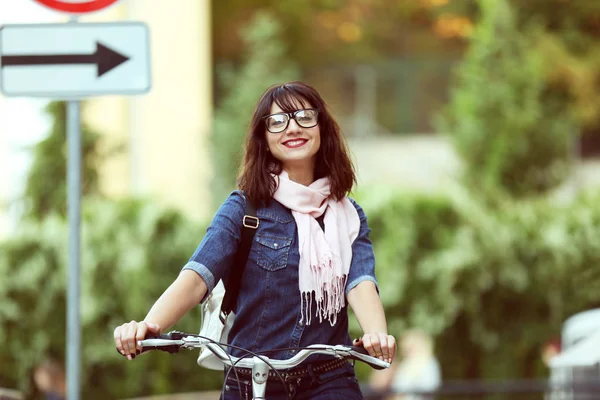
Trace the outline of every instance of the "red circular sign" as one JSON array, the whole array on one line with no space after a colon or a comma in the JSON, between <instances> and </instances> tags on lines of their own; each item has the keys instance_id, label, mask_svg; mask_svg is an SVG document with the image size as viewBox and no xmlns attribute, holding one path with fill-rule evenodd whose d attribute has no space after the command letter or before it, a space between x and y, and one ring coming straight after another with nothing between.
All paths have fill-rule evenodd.
<instances>
[{"instance_id":1,"label":"red circular sign","mask_svg":"<svg viewBox=\"0 0 600 400\"><path fill-rule=\"evenodd\" d=\"M77 2L73 2L66 0L33 0L52 9L64 12L79 14L88 13L100 10L109 6L120 0L90 0Z\"/></svg>"}]
</instances>

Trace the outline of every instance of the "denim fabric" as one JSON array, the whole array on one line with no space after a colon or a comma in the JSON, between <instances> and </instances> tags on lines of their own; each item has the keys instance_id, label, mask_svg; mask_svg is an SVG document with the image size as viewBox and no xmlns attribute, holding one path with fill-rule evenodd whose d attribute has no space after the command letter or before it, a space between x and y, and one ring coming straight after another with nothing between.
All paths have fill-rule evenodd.
<instances>
[{"instance_id":1,"label":"denim fabric","mask_svg":"<svg viewBox=\"0 0 600 400\"><path fill-rule=\"evenodd\" d=\"M269 380L267 384L266 397L267 400L359 400L363 399L359 384L355 375L352 365L348 364L341 368L324 373L320 375L315 375L311 378L306 378L293 382L289 382L284 385L281 381L275 380ZM239 383L235 378L229 378L226 384L224 394L220 400L237 400L242 399L252 400L252 389L251 382L247 379L241 379Z\"/></svg>"},{"instance_id":2,"label":"denim fabric","mask_svg":"<svg viewBox=\"0 0 600 400\"><path fill-rule=\"evenodd\" d=\"M236 317L229 336L229 343L254 352L277 349L264 355L277 359L291 358L295 352L284 348L304 346L312 344L351 344L348 329L347 305L338 315L337 323L332 327L326 319L322 322L313 314L310 326L301 322L301 306L298 279L299 254L297 228L290 210L274 200L269 206L256 208L260 224L255 234L242 280L235 313ZM184 269L191 269L200 275L206 283L210 292L221 278L227 284L227 276L235 271L233 262L240 240L245 204L245 199L242 192L234 191L221 206L215 215L204 237ZM346 293L363 281L372 281L377 285L374 270L374 256L366 216L361 207L351 200L358 212L361 224L359 234L352 246L353 255L346 288ZM307 361L322 360L327 356L310 356ZM232 354L239 357L244 354L241 350L233 349ZM313 299L312 313L316 310Z\"/></svg>"}]
</instances>

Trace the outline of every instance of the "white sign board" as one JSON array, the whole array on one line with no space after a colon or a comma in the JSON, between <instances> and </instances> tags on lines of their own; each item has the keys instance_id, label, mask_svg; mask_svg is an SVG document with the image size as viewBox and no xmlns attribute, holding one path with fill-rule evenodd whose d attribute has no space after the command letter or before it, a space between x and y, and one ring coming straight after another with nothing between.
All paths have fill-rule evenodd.
<instances>
[{"instance_id":1,"label":"white sign board","mask_svg":"<svg viewBox=\"0 0 600 400\"><path fill-rule=\"evenodd\" d=\"M56 99L75 99L103 95L121 95L143 94L151 89L151 77L149 39L149 31L146 25L140 22L119 22L117 23L81 23L4 25L0 29L0 91L7 96L46 97Z\"/></svg>"}]
</instances>

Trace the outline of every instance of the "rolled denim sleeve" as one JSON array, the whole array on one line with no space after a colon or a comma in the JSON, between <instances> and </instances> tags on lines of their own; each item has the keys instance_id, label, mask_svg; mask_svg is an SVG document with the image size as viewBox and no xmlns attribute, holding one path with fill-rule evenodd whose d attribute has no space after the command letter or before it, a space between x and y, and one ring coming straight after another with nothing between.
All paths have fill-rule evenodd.
<instances>
[{"instance_id":1,"label":"rolled denim sleeve","mask_svg":"<svg viewBox=\"0 0 600 400\"><path fill-rule=\"evenodd\" d=\"M189 260L182 270L192 270L199 274L205 282L208 288L207 294L211 292L219 281L230 272L240 240L242 220L245 210L245 199L241 191L234 191L228 197L215 214L202 240Z\"/></svg>"},{"instance_id":2,"label":"rolled denim sleeve","mask_svg":"<svg viewBox=\"0 0 600 400\"><path fill-rule=\"evenodd\" d=\"M375 273L375 258L372 243L369 237L370 229L367 221L367 217L363 210L353 199L349 199L357 210L360 221L360 228L359 233L352 245L352 260L346 286L346 294L360 283L364 281L373 281L379 292L379 288Z\"/></svg>"}]
</instances>

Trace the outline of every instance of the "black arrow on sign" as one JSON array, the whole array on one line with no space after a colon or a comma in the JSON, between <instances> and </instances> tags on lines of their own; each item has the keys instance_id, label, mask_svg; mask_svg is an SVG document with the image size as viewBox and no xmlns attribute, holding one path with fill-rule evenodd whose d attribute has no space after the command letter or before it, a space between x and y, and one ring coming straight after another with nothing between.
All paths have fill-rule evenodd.
<instances>
[{"instance_id":1,"label":"black arrow on sign","mask_svg":"<svg viewBox=\"0 0 600 400\"><path fill-rule=\"evenodd\" d=\"M99 77L130 59L129 58L105 46L96 41L96 49L95 53L89 54L33 55L1 55L0 62L2 67L13 66L57 65L97 64L97 77Z\"/></svg>"}]
</instances>

